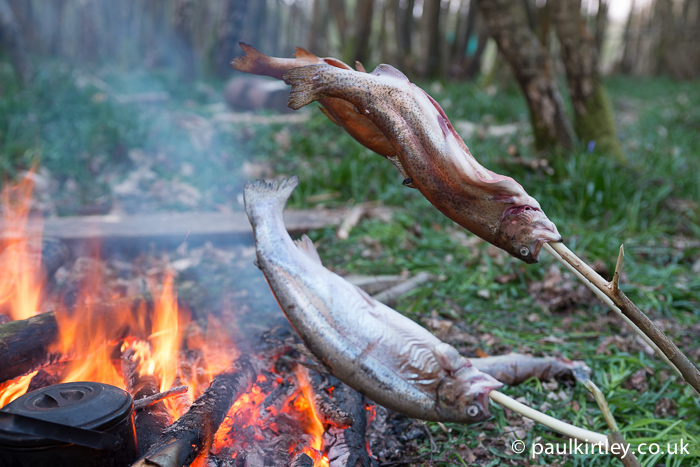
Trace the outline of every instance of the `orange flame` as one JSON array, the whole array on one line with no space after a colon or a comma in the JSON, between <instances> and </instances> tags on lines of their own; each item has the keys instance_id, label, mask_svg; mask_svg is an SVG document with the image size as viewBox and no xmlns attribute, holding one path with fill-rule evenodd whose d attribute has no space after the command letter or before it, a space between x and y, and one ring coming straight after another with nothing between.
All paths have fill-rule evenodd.
<instances>
[{"instance_id":1,"label":"orange flame","mask_svg":"<svg viewBox=\"0 0 700 467\"><path fill-rule=\"evenodd\" d=\"M4 248L0 261L0 313L5 312L12 320L25 319L35 315L39 309L42 285L40 272L41 266L41 235L34 235L30 240L27 230L27 222L31 205L31 197L34 186L30 173L16 185L3 188L1 197L2 223L6 232L10 237L19 238L16 242Z\"/></svg>"},{"instance_id":2,"label":"orange flame","mask_svg":"<svg viewBox=\"0 0 700 467\"><path fill-rule=\"evenodd\" d=\"M297 411L305 415L306 421L305 431L310 437L310 446L303 448L303 452L310 456L314 461L314 467L327 467L329 464L328 458L324 456L322 451L323 443L323 435L325 431L324 427L315 410L313 389L309 383L306 371L298 368L295 372L300 390L300 394L294 401L294 406Z\"/></svg>"}]
</instances>

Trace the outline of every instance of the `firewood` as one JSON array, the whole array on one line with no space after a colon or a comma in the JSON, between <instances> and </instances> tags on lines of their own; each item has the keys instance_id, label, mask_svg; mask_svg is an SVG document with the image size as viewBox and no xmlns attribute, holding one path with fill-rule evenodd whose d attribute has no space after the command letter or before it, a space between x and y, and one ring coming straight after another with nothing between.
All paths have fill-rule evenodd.
<instances>
[{"instance_id":1,"label":"firewood","mask_svg":"<svg viewBox=\"0 0 700 467\"><path fill-rule=\"evenodd\" d=\"M304 453L300 453L295 457L290 466L291 467L313 467L314 462L311 457Z\"/></svg>"},{"instance_id":2,"label":"firewood","mask_svg":"<svg viewBox=\"0 0 700 467\"><path fill-rule=\"evenodd\" d=\"M132 467L178 467L190 464L200 452L208 450L212 443L216 432L234 401L251 388L257 374L256 370L247 356L241 356L232 367L215 377L211 384L193 404L190 410L168 428L164 432L148 453L136 462Z\"/></svg>"},{"instance_id":3,"label":"firewood","mask_svg":"<svg viewBox=\"0 0 700 467\"><path fill-rule=\"evenodd\" d=\"M173 421L163 402L158 403L135 409L134 414L134 422L140 455L145 454L152 445L157 441L161 434ZM122 353L122 372L127 389L134 399L135 403L159 392L159 380L153 375L140 375L139 370L140 359L136 355L132 347Z\"/></svg>"},{"instance_id":4,"label":"firewood","mask_svg":"<svg viewBox=\"0 0 700 467\"><path fill-rule=\"evenodd\" d=\"M367 412L364 399L362 395L330 375L329 380L334 388L331 394L331 399L337 406L351 417L353 421L352 425L345 429L332 426L324 433L324 445L326 449L330 467L368 467L373 465L366 446Z\"/></svg>"},{"instance_id":5,"label":"firewood","mask_svg":"<svg viewBox=\"0 0 700 467\"><path fill-rule=\"evenodd\" d=\"M48 312L23 320L13 321L0 326L0 383L10 380L60 361L73 357L72 355L64 355L53 348L59 335L58 327L54 312ZM94 316L98 316L105 322L115 322L114 314L129 309L134 318L132 322L138 322L138 314L146 312L149 316L154 304L141 296L120 299L112 302L92 305L91 312ZM115 327L106 329L110 333L106 337L111 340L121 339L129 335L133 330L126 327ZM71 313L82 313L84 309L78 308ZM151 332L146 328L146 333Z\"/></svg>"}]
</instances>

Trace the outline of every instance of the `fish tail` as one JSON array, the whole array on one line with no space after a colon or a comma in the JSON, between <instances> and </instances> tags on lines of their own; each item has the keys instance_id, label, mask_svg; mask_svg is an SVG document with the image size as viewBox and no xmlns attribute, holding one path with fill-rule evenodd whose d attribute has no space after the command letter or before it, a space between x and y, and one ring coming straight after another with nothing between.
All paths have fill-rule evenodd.
<instances>
[{"instance_id":1,"label":"fish tail","mask_svg":"<svg viewBox=\"0 0 700 467\"><path fill-rule=\"evenodd\" d=\"M253 74L270 76L278 79L282 79L283 74L289 67L289 63L294 61L271 57L259 51L252 46L243 42L238 43L245 53L244 55L234 58L230 64L234 69L239 71Z\"/></svg>"},{"instance_id":2,"label":"fish tail","mask_svg":"<svg viewBox=\"0 0 700 467\"><path fill-rule=\"evenodd\" d=\"M244 189L244 201L246 212L251 223L255 227L262 219L282 219L282 212L290 196L298 184L298 178L296 175L284 180L278 181L267 182L263 180L258 180L254 182L249 182Z\"/></svg>"},{"instance_id":3,"label":"fish tail","mask_svg":"<svg viewBox=\"0 0 700 467\"><path fill-rule=\"evenodd\" d=\"M286 83L292 85L292 88L287 106L295 111L315 101L328 97L324 86L322 70L331 66L323 64L321 65L314 65L292 68L285 72L283 78Z\"/></svg>"}]
</instances>

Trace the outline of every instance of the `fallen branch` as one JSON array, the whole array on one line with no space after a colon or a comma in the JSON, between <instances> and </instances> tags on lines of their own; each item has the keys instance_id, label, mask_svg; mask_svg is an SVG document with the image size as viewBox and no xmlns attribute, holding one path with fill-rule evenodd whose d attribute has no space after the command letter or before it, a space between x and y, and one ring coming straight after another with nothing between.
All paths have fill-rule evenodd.
<instances>
[{"instance_id":1,"label":"fallen branch","mask_svg":"<svg viewBox=\"0 0 700 467\"><path fill-rule=\"evenodd\" d=\"M372 296L376 300L390 306L394 305L400 297L415 289L432 278L432 275L423 271L413 277L392 287Z\"/></svg>"},{"instance_id":2,"label":"fallen branch","mask_svg":"<svg viewBox=\"0 0 700 467\"><path fill-rule=\"evenodd\" d=\"M248 357L241 355L232 367L215 377L211 384L193 404L190 410L164 431L160 438L148 452L131 467L178 467L190 464L200 452L208 450L212 443L216 432L233 403L244 393L250 389L255 379L257 372Z\"/></svg>"},{"instance_id":3,"label":"fallen branch","mask_svg":"<svg viewBox=\"0 0 700 467\"><path fill-rule=\"evenodd\" d=\"M577 277L585 279L584 283L605 303L614 311L624 317L625 320L670 366L678 371L682 377L700 395L700 371L656 325L633 303L626 296L619 288L607 282L589 266L561 243L547 244L543 247L558 260L577 273ZM622 260L618 260L619 268Z\"/></svg>"}]
</instances>

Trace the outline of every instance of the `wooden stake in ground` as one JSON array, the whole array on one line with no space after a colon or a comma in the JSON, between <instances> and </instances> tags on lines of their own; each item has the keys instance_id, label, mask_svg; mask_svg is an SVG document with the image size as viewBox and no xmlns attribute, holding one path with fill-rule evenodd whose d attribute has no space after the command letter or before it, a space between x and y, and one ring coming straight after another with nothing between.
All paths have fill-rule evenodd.
<instances>
[{"instance_id":1,"label":"wooden stake in ground","mask_svg":"<svg viewBox=\"0 0 700 467\"><path fill-rule=\"evenodd\" d=\"M544 248L558 260L574 269L582 276L589 287L598 291L597 295L611 308L625 317L627 321L632 323L635 330L652 342L654 347L672 367L678 370L685 381L693 387L696 393L700 394L700 371L656 325L632 302L626 296L618 287L619 279L614 279L612 283L608 282L599 275L595 271L572 252L562 243L545 243ZM615 275L619 277L621 265L621 256L619 256Z\"/></svg>"},{"instance_id":2,"label":"wooden stake in ground","mask_svg":"<svg viewBox=\"0 0 700 467\"><path fill-rule=\"evenodd\" d=\"M190 464L197 456L201 452L208 450L214 440L214 436L219 426L223 421L232 404L244 393L249 390L255 379L257 372L248 357L242 355L232 367L215 377L210 386L192 405L189 411L164 431L160 438L148 452L131 467L178 467Z\"/></svg>"}]
</instances>

